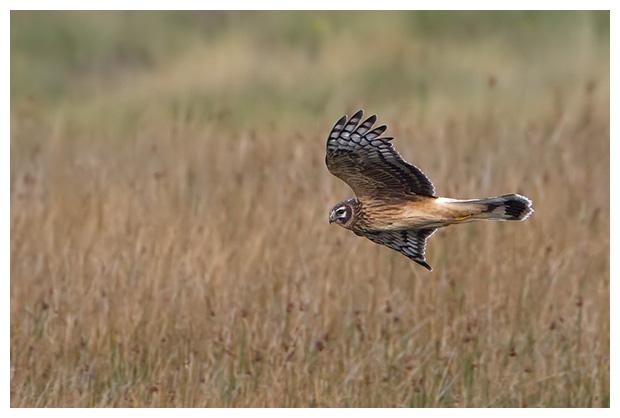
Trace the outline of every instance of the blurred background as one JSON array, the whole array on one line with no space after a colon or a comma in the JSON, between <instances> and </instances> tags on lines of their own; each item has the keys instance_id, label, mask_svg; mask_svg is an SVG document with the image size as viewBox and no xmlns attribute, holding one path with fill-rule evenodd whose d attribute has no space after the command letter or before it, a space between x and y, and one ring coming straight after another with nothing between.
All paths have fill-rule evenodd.
<instances>
[{"instance_id":1,"label":"blurred background","mask_svg":"<svg viewBox=\"0 0 620 418\"><path fill-rule=\"evenodd\" d=\"M609 12L518 11L140 12L12 12L11 17L11 406L609 406ZM469 199L517 192L531 198L536 212L525 223L476 223L441 230L429 241L426 257L435 270L431 274L397 253L328 224L328 211L335 203L354 196L345 184L329 174L324 164L326 137L336 120L361 108L377 116L403 157L427 173L439 195Z\"/></svg>"}]
</instances>

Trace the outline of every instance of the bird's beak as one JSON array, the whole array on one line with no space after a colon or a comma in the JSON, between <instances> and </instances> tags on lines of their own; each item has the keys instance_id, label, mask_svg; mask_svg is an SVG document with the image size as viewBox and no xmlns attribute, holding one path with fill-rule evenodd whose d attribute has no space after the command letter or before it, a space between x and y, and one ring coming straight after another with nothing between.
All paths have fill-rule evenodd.
<instances>
[{"instance_id":1,"label":"bird's beak","mask_svg":"<svg viewBox=\"0 0 620 418\"><path fill-rule=\"evenodd\" d=\"M335 220L333 216L333 213L330 213L329 219L329 223L332 224Z\"/></svg>"}]
</instances>

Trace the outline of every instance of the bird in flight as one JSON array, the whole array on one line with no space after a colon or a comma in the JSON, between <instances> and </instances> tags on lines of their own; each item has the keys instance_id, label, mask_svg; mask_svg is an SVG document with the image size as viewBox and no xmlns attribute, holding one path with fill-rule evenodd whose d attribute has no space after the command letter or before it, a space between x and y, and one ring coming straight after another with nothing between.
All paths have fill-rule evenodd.
<instances>
[{"instance_id":1,"label":"bird in flight","mask_svg":"<svg viewBox=\"0 0 620 418\"><path fill-rule=\"evenodd\" d=\"M510 194L483 199L461 200L435 196L434 186L420 169L404 161L391 144L392 137L380 137L388 127L384 125L373 128L377 118L375 114L362 122L364 113L362 109L349 118L345 115L336 123L327 140L326 164L329 171L349 185L357 197L340 202L330 210L329 223L335 223L375 242L400 252L417 263L432 271L425 257L426 241L439 227L479 220L525 220L533 211L530 200L517 194Z\"/></svg>"}]
</instances>

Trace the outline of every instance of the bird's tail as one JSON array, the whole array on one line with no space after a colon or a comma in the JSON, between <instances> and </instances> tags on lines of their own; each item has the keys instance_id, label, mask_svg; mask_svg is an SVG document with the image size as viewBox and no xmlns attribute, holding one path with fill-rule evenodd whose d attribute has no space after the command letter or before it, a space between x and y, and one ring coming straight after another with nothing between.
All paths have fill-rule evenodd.
<instances>
[{"instance_id":1,"label":"bird's tail","mask_svg":"<svg viewBox=\"0 0 620 418\"><path fill-rule=\"evenodd\" d=\"M509 194L501 196L482 199L470 200L462 200L446 199L445 203L454 211L455 221L484 220L516 220L520 221L524 220L534 212L531 206L532 202L527 198L517 194Z\"/></svg>"}]
</instances>

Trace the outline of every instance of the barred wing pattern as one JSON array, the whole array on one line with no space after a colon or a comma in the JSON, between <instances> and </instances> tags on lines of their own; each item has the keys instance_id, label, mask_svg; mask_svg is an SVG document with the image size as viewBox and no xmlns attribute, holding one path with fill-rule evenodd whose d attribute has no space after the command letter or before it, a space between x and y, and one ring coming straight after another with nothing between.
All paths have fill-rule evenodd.
<instances>
[{"instance_id":1,"label":"barred wing pattern","mask_svg":"<svg viewBox=\"0 0 620 418\"><path fill-rule=\"evenodd\" d=\"M346 114L336 124L329 135L327 143L326 165L331 173L342 180L350 186L360 200L381 196L409 196L413 195L434 196L434 188L431 182L420 169L404 161L389 141L394 137L378 138L387 128L386 124L372 129L377 117L373 115L360 124L364 114L361 109L348 120Z\"/></svg>"},{"instance_id":2,"label":"barred wing pattern","mask_svg":"<svg viewBox=\"0 0 620 418\"><path fill-rule=\"evenodd\" d=\"M401 253L431 271L431 266L426 262L425 255L426 244L427 240L436 230L435 228L426 228L428 229L409 230L373 231L354 231L357 235L365 237L379 244L384 245Z\"/></svg>"}]
</instances>

